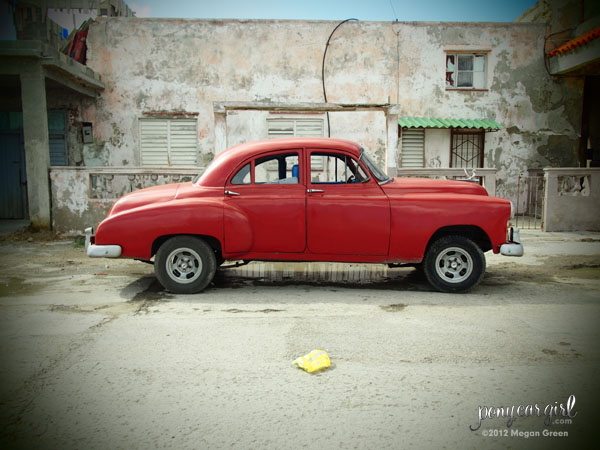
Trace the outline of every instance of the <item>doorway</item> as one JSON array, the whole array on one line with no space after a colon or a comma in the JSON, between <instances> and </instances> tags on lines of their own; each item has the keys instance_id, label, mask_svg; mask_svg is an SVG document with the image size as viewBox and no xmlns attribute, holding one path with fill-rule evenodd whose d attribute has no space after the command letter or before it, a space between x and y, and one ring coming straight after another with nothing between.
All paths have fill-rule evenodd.
<instances>
[{"instance_id":1,"label":"doorway","mask_svg":"<svg viewBox=\"0 0 600 450\"><path fill-rule=\"evenodd\" d=\"M23 134L19 132L2 132L0 135L0 219L28 219L27 194L27 184L25 158Z\"/></svg>"}]
</instances>

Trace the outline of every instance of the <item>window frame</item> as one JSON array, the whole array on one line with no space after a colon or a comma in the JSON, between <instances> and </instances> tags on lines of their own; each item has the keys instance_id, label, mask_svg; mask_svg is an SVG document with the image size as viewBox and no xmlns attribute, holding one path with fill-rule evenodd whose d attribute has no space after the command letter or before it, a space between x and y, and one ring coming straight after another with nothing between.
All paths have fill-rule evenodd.
<instances>
[{"instance_id":1,"label":"window frame","mask_svg":"<svg viewBox=\"0 0 600 450\"><path fill-rule=\"evenodd\" d=\"M294 148L290 149L282 149L259 154L246 159L235 167L228 176L225 185L238 187L243 186L296 186L303 185L303 172L302 168L304 163L303 158L303 151L299 148ZM298 178L298 183L256 183L255 172L256 161L264 158L273 157L280 155L292 155L294 154L297 156L299 169ZM232 182L239 172L247 165L250 165L250 183L240 184L233 184Z\"/></svg>"},{"instance_id":2,"label":"window frame","mask_svg":"<svg viewBox=\"0 0 600 450\"><path fill-rule=\"evenodd\" d=\"M452 128L450 138L450 159L449 164L450 168L465 168L470 169L483 168L485 160L485 130L479 129L468 129ZM467 160L461 155L466 154L468 155L470 150L476 149L478 153ZM476 166L467 164L474 161L477 156ZM464 162L458 165L459 159ZM458 137L462 137L459 144Z\"/></svg>"},{"instance_id":3,"label":"window frame","mask_svg":"<svg viewBox=\"0 0 600 450\"><path fill-rule=\"evenodd\" d=\"M483 50L471 50L467 51L447 50L444 53L445 80L444 81L446 90L468 91L488 91L488 79L487 75L488 65L488 59L489 51ZM470 70L458 69L458 58L468 56L472 58L472 67ZM471 86L458 86L459 73L472 73ZM475 57L483 57L483 70L479 71L475 71ZM481 87L476 87L475 78L475 73L482 73L483 83ZM453 69L452 71L448 70L448 61L449 57L454 57ZM448 83L449 74L453 74L454 86L449 86Z\"/></svg>"},{"instance_id":4,"label":"window frame","mask_svg":"<svg viewBox=\"0 0 600 450\"><path fill-rule=\"evenodd\" d=\"M316 186L332 186L355 185L364 185L369 183L373 178L369 170L364 165L363 161L360 162L351 155L343 151L339 151L330 149L311 149L307 155L307 183ZM312 169L312 156L323 157L323 164L325 157L336 157L338 160L341 157L354 161L359 170L363 172L366 177L364 181L348 183L346 182L313 182L312 177L313 170ZM319 172L322 173L327 171L324 163L322 169L315 169L315 172ZM344 162L346 166L349 167L348 163Z\"/></svg>"}]
</instances>

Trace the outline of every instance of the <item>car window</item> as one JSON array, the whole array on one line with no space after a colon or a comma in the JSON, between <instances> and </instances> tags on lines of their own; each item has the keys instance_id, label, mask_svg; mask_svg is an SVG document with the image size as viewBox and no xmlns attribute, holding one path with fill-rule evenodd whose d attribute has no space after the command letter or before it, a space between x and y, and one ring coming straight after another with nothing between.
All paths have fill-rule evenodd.
<instances>
[{"instance_id":1,"label":"car window","mask_svg":"<svg viewBox=\"0 0 600 450\"><path fill-rule=\"evenodd\" d=\"M369 178L354 158L343 154L318 152L311 154L310 161L311 169L310 167L311 181L314 184L337 184L360 183L366 182Z\"/></svg>"},{"instance_id":2,"label":"car window","mask_svg":"<svg viewBox=\"0 0 600 450\"><path fill-rule=\"evenodd\" d=\"M270 155L262 158L258 158L255 162L255 171L254 176L255 184L299 184L299 160L298 153L284 153L286 154Z\"/></svg>"},{"instance_id":3,"label":"car window","mask_svg":"<svg viewBox=\"0 0 600 450\"><path fill-rule=\"evenodd\" d=\"M251 183L251 176L250 171L251 167L250 162L240 169L232 179L231 182L232 185L242 185Z\"/></svg>"}]
</instances>

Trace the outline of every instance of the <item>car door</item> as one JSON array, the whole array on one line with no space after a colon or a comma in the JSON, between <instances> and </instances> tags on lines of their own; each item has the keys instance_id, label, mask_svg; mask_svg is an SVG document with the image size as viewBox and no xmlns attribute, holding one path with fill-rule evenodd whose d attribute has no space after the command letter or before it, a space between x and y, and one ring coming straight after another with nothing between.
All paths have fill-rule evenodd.
<instances>
[{"instance_id":1,"label":"car door","mask_svg":"<svg viewBox=\"0 0 600 450\"><path fill-rule=\"evenodd\" d=\"M390 225L390 213L389 200L374 178L369 176L367 170L362 166L357 169L358 165L356 159L342 151L311 149L307 153L307 246L309 251L316 254L339 255L387 255L389 247Z\"/></svg>"},{"instance_id":2,"label":"car door","mask_svg":"<svg viewBox=\"0 0 600 450\"><path fill-rule=\"evenodd\" d=\"M258 156L240 165L226 182L225 191L224 227L226 252L285 253L303 253L306 246L306 189L303 178L303 150L297 149L266 153Z\"/></svg>"}]
</instances>

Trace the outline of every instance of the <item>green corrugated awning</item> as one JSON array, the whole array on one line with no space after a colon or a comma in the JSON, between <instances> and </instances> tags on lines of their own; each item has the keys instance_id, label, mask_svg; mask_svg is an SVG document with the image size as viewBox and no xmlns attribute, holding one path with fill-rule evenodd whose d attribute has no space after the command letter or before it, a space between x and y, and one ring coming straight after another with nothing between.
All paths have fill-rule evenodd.
<instances>
[{"instance_id":1,"label":"green corrugated awning","mask_svg":"<svg viewBox=\"0 0 600 450\"><path fill-rule=\"evenodd\" d=\"M493 131L499 130L503 128L502 126L493 120L481 119L447 119L435 118L413 117L403 117L399 119L399 125L403 128L460 128L483 129Z\"/></svg>"}]
</instances>

